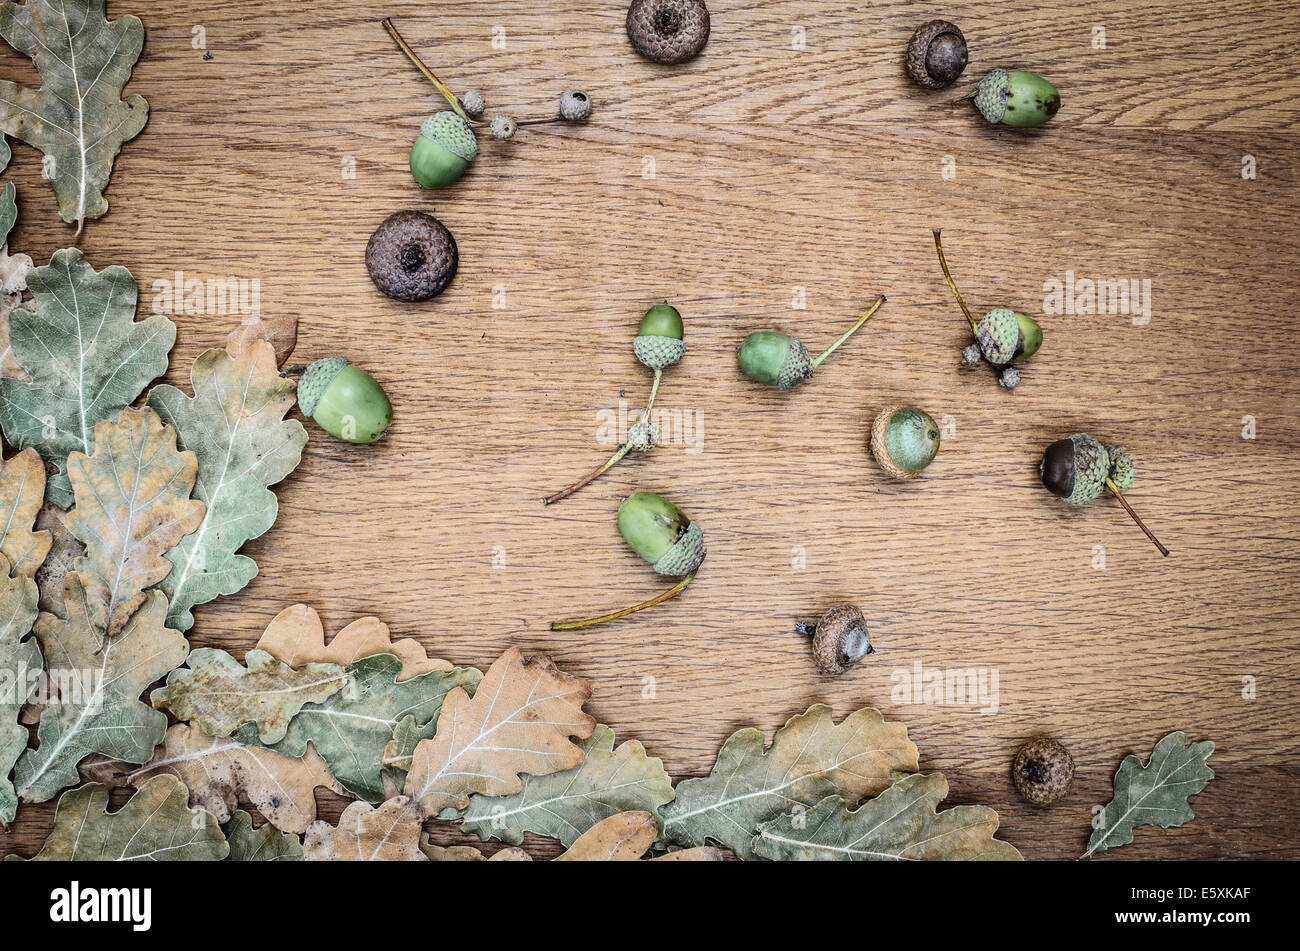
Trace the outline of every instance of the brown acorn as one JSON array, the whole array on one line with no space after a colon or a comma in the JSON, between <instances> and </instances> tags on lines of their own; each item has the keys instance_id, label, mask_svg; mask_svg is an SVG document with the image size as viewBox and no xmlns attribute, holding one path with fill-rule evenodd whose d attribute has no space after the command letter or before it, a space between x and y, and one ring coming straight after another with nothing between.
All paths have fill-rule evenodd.
<instances>
[{"instance_id":1,"label":"brown acorn","mask_svg":"<svg viewBox=\"0 0 1300 951\"><path fill-rule=\"evenodd\" d=\"M709 10L703 0L631 0L626 17L626 33L637 52L657 64L672 65L688 61L698 55L707 43L710 30Z\"/></svg>"},{"instance_id":2,"label":"brown acorn","mask_svg":"<svg viewBox=\"0 0 1300 951\"><path fill-rule=\"evenodd\" d=\"M937 19L928 22L917 28L908 44L906 66L909 77L919 85L928 89L938 89L950 85L960 76L967 64L968 54L966 43L961 30L954 24L945 20Z\"/></svg>"},{"instance_id":3,"label":"brown acorn","mask_svg":"<svg viewBox=\"0 0 1300 951\"><path fill-rule=\"evenodd\" d=\"M813 638L812 645L815 660L818 668L822 673L836 675L845 671L863 657L874 652L864 618L859 608L851 604L841 604L827 610L817 622L798 622L796 628L799 633Z\"/></svg>"},{"instance_id":4,"label":"brown acorn","mask_svg":"<svg viewBox=\"0 0 1300 951\"><path fill-rule=\"evenodd\" d=\"M1067 749L1057 740L1044 736L1039 736L1031 739L1022 746L1014 759L1012 769L1014 785L1022 797L1036 805L1048 805L1057 801L1065 795L1071 784L1074 772L1074 763Z\"/></svg>"}]
</instances>

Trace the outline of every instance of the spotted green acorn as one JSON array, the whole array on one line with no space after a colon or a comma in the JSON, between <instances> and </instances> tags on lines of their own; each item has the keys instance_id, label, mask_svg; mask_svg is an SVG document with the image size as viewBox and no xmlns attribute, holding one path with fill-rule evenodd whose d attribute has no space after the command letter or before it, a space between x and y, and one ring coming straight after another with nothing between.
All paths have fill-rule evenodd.
<instances>
[{"instance_id":1,"label":"spotted green acorn","mask_svg":"<svg viewBox=\"0 0 1300 951\"><path fill-rule=\"evenodd\" d=\"M1054 116L1060 108L1060 94L1051 83L1034 73L996 68L976 84L974 99L975 105L986 120L995 124L1000 123L1017 127L1041 126Z\"/></svg>"},{"instance_id":2,"label":"spotted green acorn","mask_svg":"<svg viewBox=\"0 0 1300 951\"><path fill-rule=\"evenodd\" d=\"M393 416L392 407L382 387L370 374L337 356L315 361L303 371L298 383L297 398L303 413L311 417L329 434L352 443L371 443L382 437L391 424Z\"/></svg>"},{"instance_id":3,"label":"spotted green acorn","mask_svg":"<svg viewBox=\"0 0 1300 951\"><path fill-rule=\"evenodd\" d=\"M881 468L894 478L910 478L928 466L936 456L941 442L939 427L931 416L915 406L895 405L879 414L873 424L870 442L871 450Z\"/></svg>"},{"instance_id":4,"label":"spotted green acorn","mask_svg":"<svg viewBox=\"0 0 1300 951\"><path fill-rule=\"evenodd\" d=\"M477 144L473 131L463 118L454 111L446 110L434 114L425 120L410 152L410 171L420 185L427 188L442 188L454 182L460 177L477 154Z\"/></svg>"},{"instance_id":5,"label":"spotted green acorn","mask_svg":"<svg viewBox=\"0 0 1300 951\"><path fill-rule=\"evenodd\" d=\"M637 335L633 342L633 350L639 360L648 367L657 371L679 362L687 351L683 339L684 331L682 317L677 309L665 303L648 308L639 325Z\"/></svg>"},{"instance_id":6,"label":"spotted green acorn","mask_svg":"<svg viewBox=\"0 0 1300 951\"><path fill-rule=\"evenodd\" d=\"M799 338L774 331L756 331L745 337L738 350L737 359L741 371L758 382L776 386L783 391L790 389L812 376L813 371L832 353L846 341L887 301L882 294L856 323L825 351L815 358L811 357L809 351Z\"/></svg>"},{"instance_id":7,"label":"spotted green acorn","mask_svg":"<svg viewBox=\"0 0 1300 951\"><path fill-rule=\"evenodd\" d=\"M1135 465L1130 455L1123 448L1116 446L1108 446L1107 451L1110 463L1109 472L1109 477L1119 490L1125 491L1132 487L1135 479Z\"/></svg>"}]
</instances>

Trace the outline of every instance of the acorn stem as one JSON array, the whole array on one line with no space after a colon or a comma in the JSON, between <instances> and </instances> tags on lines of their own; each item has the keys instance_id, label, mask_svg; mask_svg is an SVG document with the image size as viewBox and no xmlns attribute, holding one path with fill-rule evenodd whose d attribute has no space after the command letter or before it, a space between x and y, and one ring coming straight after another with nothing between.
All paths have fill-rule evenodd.
<instances>
[{"instance_id":1,"label":"acorn stem","mask_svg":"<svg viewBox=\"0 0 1300 951\"><path fill-rule=\"evenodd\" d=\"M946 280L970 326L973 333L977 333L977 324L960 293L950 273L944 254L941 242L941 229L933 229L934 240L940 263Z\"/></svg>"},{"instance_id":2,"label":"acorn stem","mask_svg":"<svg viewBox=\"0 0 1300 951\"><path fill-rule=\"evenodd\" d=\"M641 419L649 424L650 418L650 414L655 400L662 376L662 369L654 369L654 378L650 395Z\"/></svg>"},{"instance_id":3,"label":"acorn stem","mask_svg":"<svg viewBox=\"0 0 1300 951\"><path fill-rule=\"evenodd\" d=\"M408 58L420 71L441 93L460 117L468 123L470 119L464 110L457 97L431 70L419 57L399 33L392 23L390 18L383 18L381 24Z\"/></svg>"},{"instance_id":4,"label":"acorn stem","mask_svg":"<svg viewBox=\"0 0 1300 951\"><path fill-rule=\"evenodd\" d=\"M816 635L818 624L816 621L797 621L795 625L796 632L803 636L811 637Z\"/></svg>"},{"instance_id":5,"label":"acorn stem","mask_svg":"<svg viewBox=\"0 0 1300 951\"><path fill-rule=\"evenodd\" d=\"M627 455L631 448L630 442L621 445L615 453L601 466L586 476L563 489L543 499L545 505L553 504L570 496L596 479Z\"/></svg>"},{"instance_id":6,"label":"acorn stem","mask_svg":"<svg viewBox=\"0 0 1300 951\"><path fill-rule=\"evenodd\" d=\"M644 602L607 614L582 620L554 622L550 626L550 630L555 631L579 629L622 618L669 600L681 593L693 580L696 574L692 573L684 577L672 588Z\"/></svg>"},{"instance_id":7,"label":"acorn stem","mask_svg":"<svg viewBox=\"0 0 1300 951\"><path fill-rule=\"evenodd\" d=\"M1170 552L1157 538L1153 533L1143 522L1126 500L1111 478L1107 478L1105 482L1106 487L1117 497L1123 507L1135 522L1155 545L1164 557L1168 557Z\"/></svg>"},{"instance_id":8,"label":"acorn stem","mask_svg":"<svg viewBox=\"0 0 1300 951\"><path fill-rule=\"evenodd\" d=\"M811 362L812 367L816 368L831 354L850 338L856 331L860 329L875 312L885 303L887 298L881 294L866 313L833 344Z\"/></svg>"}]
</instances>

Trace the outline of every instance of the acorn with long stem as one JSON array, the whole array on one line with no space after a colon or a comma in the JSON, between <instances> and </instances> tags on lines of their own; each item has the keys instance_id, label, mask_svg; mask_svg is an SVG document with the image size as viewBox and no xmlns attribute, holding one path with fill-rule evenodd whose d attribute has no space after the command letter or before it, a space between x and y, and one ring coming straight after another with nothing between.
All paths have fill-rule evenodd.
<instances>
[{"instance_id":1,"label":"acorn with long stem","mask_svg":"<svg viewBox=\"0 0 1300 951\"><path fill-rule=\"evenodd\" d=\"M649 452L658 444L659 429L652 421L651 414L660 384L664 368L680 361L685 353L683 321L676 308L664 303L650 308L640 322L637 335L633 342L633 349L639 361L654 371L654 376L651 392L646 406L639 420L629 428L627 439L602 466L563 489L543 499L544 504L549 505L567 498L605 473L632 451Z\"/></svg>"},{"instance_id":2,"label":"acorn with long stem","mask_svg":"<svg viewBox=\"0 0 1300 951\"><path fill-rule=\"evenodd\" d=\"M814 370L864 325L888 299L882 294L864 314L834 343L814 359L800 338L773 331L757 331L750 334L743 340L737 354L739 367L747 375L758 382L788 390L810 378Z\"/></svg>"},{"instance_id":3,"label":"acorn with long stem","mask_svg":"<svg viewBox=\"0 0 1300 951\"><path fill-rule=\"evenodd\" d=\"M1029 359L1041 347L1043 336L1041 326L1027 315L1002 307L991 310L977 322L965 302L952 277L943 251L940 229L933 229L934 243L945 279L971 329L976 341L962 351L963 366L975 366L983 357L999 374L999 381L1006 389L1012 389L1020 382L1019 371L1010 365L1015 358Z\"/></svg>"},{"instance_id":4,"label":"acorn with long stem","mask_svg":"<svg viewBox=\"0 0 1300 951\"><path fill-rule=\"evenodd\" d=\"M1046 487L1069 504L1084 505L1094 500L1104 491L1111 491L1125 510L1164 556L1170 553L1138 516L1122 494L1132 486L1135 478L1135 466L1130 455L1118 446L1106 446L1086 433L1078 433L1052 443L1045 451L1040 466L1040 479Z\"/></svg>"},{"instance_id":5,"label":"acorn with long stem","mask_svg":"<svg viewBox=\"0 0 1300 951\"><path fill-rule=\"evenodd\" d=\"M551 631L573 630L588 627L622 618L670 600L682 592L691 584L706 554L701 528L672 503L653 493L638 491L629 496L619 508L617 522L620 533L631 548L660 574L681 578L672 588L650 599L628 607L586 619L552 622Z\"/></svg>"}]
</instances>

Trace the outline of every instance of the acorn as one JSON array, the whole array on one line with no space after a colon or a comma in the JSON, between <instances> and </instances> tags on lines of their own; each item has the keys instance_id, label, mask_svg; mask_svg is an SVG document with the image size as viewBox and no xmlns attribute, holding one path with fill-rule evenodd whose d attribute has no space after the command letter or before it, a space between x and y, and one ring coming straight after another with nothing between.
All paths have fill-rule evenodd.
<instances>
[{"instance_id":1,"label":"acorn","mask_svg":"<svg viewBox=\"0 0 1300 951\"><path fill-rule=\"evenodd\" d=\"M1044 736L1038 736L1027 741L1018 751L1013 761L1012 776L1015 787L1022 797L1033 804L1042 806L1049 805L1060 799L1068 792L1074 773L1074 762L1067 749L1057 740Z\"/></svg>"},{"instance_id":2,"label":"acorn","mask_svg":"<svg viewBox=\"0 0 1300 951\"><path fill-rule=\"evenodd\" d=\"M1144 524L1121 493L1133 484L1135 469L1130 455L1118 447L1112 447L1117 457L1112 461L1111 450L1086 433L1078 433L1053 443L1045 450L1040 465L1040 479L1048 489L1071 505L1085 505L1096 499L1105 490L1109 490L1162 554L1167 557L1170 552Z\"/></svg>"},{"instance_id":3,"label":"acorn","mask_svg":"<svg viewBox=\"0 0 1300 951\"><path fill-rule=\"evenodd\" d=\"M1010 373L1006 371L1015 358L1030 358L1041 348L1043 337L1041 326L1027 315L1002 307L991 309L981 320L976 321L966 304L951 275L942 246L941 229L933 229L934 244L945 279L970 327L978 346L978 356L968 347L963 350L962 365L973 366L981 355L1000 375L1000 382L1006 389L1013 389L1019 382L1019 373Z\"/></svg>"},{"instance_id":4,"label":"acorn","mask_svg":"<svg viewBox=\"0 0 1300 951\"><path fill-rule=\"evenodd\" d=\"M954 24L946 20L936 19L923 24L916 29L908 44L906 59L906 66L909 78L926 89L938 89L952 84L961 74L967 65L968 53L965 39L960 29Z\"/></svg>"},{"instance_id":5,"label":"acorn","mask_svg":"<svg viewBox=\"0 0 1300 951\"><path fill-rule=\"evenodd\" d=\"M706 554L701 528L672 503L653 493L638 491L626 498L618 510L617 525L624 539L637 555L651 564L657 573L683 579L671 589L647 601L610 613L587 619L552 623L550 627L553 631L583 628L628 616L668 600L679 594L691 583Z\"/></svg>"},{"instance_id":6,"label":"acorn","mask_svg":"<svg viewBox=\"0 0 1300 951\"><path fill-rule=\"evenodd\" d=\"M392 407L382 387L368 372L347 363L341 356L316 360L302 372L298 382L297 399L304 414L313 418L325 431L339 439L354 443L371 443L382 437L391 424L393 416Z\"/></svg>"},{"instance_id":7,"label":"acorn","mask_svg":"<svg viewBox=\"0 0 1300 951\"><path fill-rule=\"evenodd\" d=\"M424 121L410 151L409 166L414 179L424 188L443 188L458 180L477 155L477 143L473 131L463 118L454 111L446 110L434 114Z\"/></svg>"},{"instance_id":8,"label":"acorn","mask_svg":"<svg viewBox=\"0 0 1300 951\"><path fill-rule=\"evenodd\" d=\"M592 482L631 452L649 452L659 443L659 431L650 418L664 369L679 362L686 352L683 322L678 310L665 302L648 308L639 324L637 334L633 341L633 350L639 361L653 371L654 375L650 396L639 421L629 427L627 439L601 467L569 486L544 498L543 503L548 505L562 500Z\"/></svg>"},{"instance_id":9,"label":"acorn","mask_svg":"<svg viewBox=\"0 0 1300 951\"><path fill-rule=\"evenodd\" d=\"M989 123L1020 127L1040 126L1055 116L1060 107L1060 94L1050 82L1034 73L996 68L976 84L974 98L975 106Z\"/></svg>"},{"instance_id":10,"label":"acorn","mask_svg":"<svg viewBox=\"0 0 1300 951\"><path fill-rule=\"evenodd\" d=\"M857 322L833 344L816 358L812 358L804 343L798 338L775 331L755 331L742 340L737 356L740 369L757 382L776 386L785 392L811 377L814 370L832 353L853 335L887 300L882 294Z\"/></svg>"},{"instance_id":11,"label":"acorn","mask_svg":"<svg viewBox=\"0 0 1300 951\"><path fill-rule=\"evenodd\" d=\"M698 56L709 39L710 21L709 11L703 0L632 0L627 11L625 26L628 37L637 52L653 62L666 65L680 64Z\"/></svg>"},{"instance_id":12,"label":"acorn","mask_svg":"<svg viewBox=\"0 0 1300 951\"><path fill-rule=\"evenodd\" d=\"M939 427L930 415L913 406L896 405L879 414L873 424L870 442L871 451L881 468L894 478L902 479L914 476L932 462L939 449L941 441Z\"/></svg>"},{"instance_id":13,"label":"acorn","mask_svg":"<svg viewBox=\"0 0 1300 951\"><path fill-rule=\"evenodd\" d=\"M865 656L874 652L863 615L857 606L850 604L841 604L827 610L817 622L797 621L796 630L801 634L812 637L812 647L815 661L820 673L835 675L841 674Z\"/></svg>"}]
</instances>

